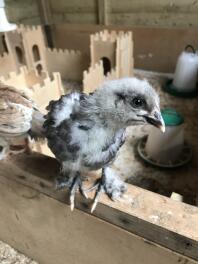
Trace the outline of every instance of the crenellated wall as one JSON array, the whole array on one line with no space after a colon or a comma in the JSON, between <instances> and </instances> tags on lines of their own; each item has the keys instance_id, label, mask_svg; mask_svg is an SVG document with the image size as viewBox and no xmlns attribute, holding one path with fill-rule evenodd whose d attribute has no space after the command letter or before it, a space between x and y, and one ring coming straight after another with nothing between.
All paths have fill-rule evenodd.
<instances>
[{"instance_id":1,"label":"crenellated wall","mask_svg":"<svg viewBox=\"0 0 198 264\"><path fill-rule=\"evenodd\" d=\"M110 69L116 68L116 74L117 78L127 77L133 75L133 69L134 65L133 60L133 45L132 32L128 31L129 32L117 31L119 32L105 30L94 34L90 35L90 48L91 62L91 66L93 66L101 60L103 61L104 72L106 76L106 74L112 70Z\"/></svg>"},{"instance_id":2,"label":"crenellated wall","mask_svg":"<svg viewBox=\"0 0 198 264\"><path fill-rule=\"evenodd\" d=\"M29 70L24 66L19 68L19 72L10 72L5 76L0 76L0 81L7 85L15 87L18 90L22 91L30 98L35 102L37 108L44 114L46 113L46 107L51 100L56 100L60 98L60 96L64 94L60 73L56 72L53 73L49 76L48 72L42 71L40 75L35 69ZM34 150L49 156L53 156L53 155L47 146L46 141L36 142L33 147ZM21 144L25 144L24 139L20 139L20 143ZM17 145L19 142L14 140L13 144Z\"/></svg>"},{"instance_id":3,"label":"crenellated wall","mask_svg":"<svg viewBox=\"0 0 198 264\"><path fill-rule=\"evenodd\" d=\"M34 100L39 109L43 112L45 112L45 108L51 100L56 100L64 93L63 90L60 74L57 72L52 73L51 78L48 73L43 71L40 75L38 74L36 70L28 70L25 66L20 68L19 72L12 72L8 73L6 77L1 75L0 80L1 81L8 85L13 86L18 89L23 91Z\"/></svg>"},{"instance_id":4,"label":"crenellated wall","mask_svg":"<svg viewBox=\"0 0 198 264\"><path fill-rule=\"evenodd\" d=\"M45 57L45 53L46 45L42 28L41 26L35 26L29 27L21 26L17 29L20 34L21 32L23 45L27 59L27 66L28 68L32 68L32 67L38 70L39 71L43 70L47 70Z\"/></svg>"},{"instance_id":5,"label":"crenellated wall","mask_svg":"<svg viewBox=\"0 0 198 264\"><path fill-rule=\"evenodd\" d=\"M88 68L88 61L85 55L79 51L69 50L64 50L50 49L46 47L43 31L41 26L28 26L20 25L16 30L4 33L0 33L0 52L4 54L0 58L0 65L6 64L6 69L0 70L0 75L6 75L10 71L16 71L20 69L20 67L26 65L29 70L35 69L40 75L43 70L45 71L47 70L50 74L54 72L60 72L62 79L77 81L82 81L83 75L83 71Z\"/></svg>"},{"instance_id":6,"label":"crenellated wall","mask_svg":"<svg viewBox=\"0 0 198 264\"><path fill-rule=\"evenodd\" d=\"M0 55L0 76L4 76L8 75L8 73L12 71L16 71L17 69L16 65L15 64L14 62L13 64L13 59L12 55L5 52L2 52L4 53Z\"/></svg>"},{"instance_id":7,"label":"crenellated wall","mask_svg":"<svg viewBox=\"0 0 198 264\"><path fill-rule=\"evenodd\" d=\"M106 30L103 31L99 32L98 32L95 34L91 34L90 37L90 52L91 62L91 66L93 66L97 63L103 58L105 57L106 58L110 61L111 67L115 67L116 65L116 43L117 35L115 31L112 31L110 32Z\"/></svg>"},{"instance_id":8,"label":"crenellated wall","mask_svg":"<svg viewBox=\"0 0 198 264\"><path fill-rule=\"evenodd\" d=\"M90 66L88 70L83 72L83 91L86 93L91 93L104 82L108 80L116 79L116 69L112 69L105 77L104 73L103 64L101 60L100 62L95 64L94 66Z\"/></svg>"},{"instance_id":9,"label":"crenellated wall","mask_svg":"<svg viewBox=\"0 0 198 264\"><path fill-rule=\"evenodd\" d=\"M56 49L51 49L47 48L45 52L46 52L46 62L47 68L49 72L53 72L55 71L60 72L62 78L65 79L76 81L82 81L83 75L83 71L88 68L87 61L86 59L85 61L85 55L80 52L80 51Z\"/></svg>"},{"instance_id":10,"label":"crenellated wall","mask_svg":"<svg viewBox=\"0 0 198 264\"><path fill-rule=\"evenodd\" d=\"M32 85L31 88L33 90L33 94L32 98L37 104L42 112L46 112L46 107L49 103L51 100L55 100L59 99L62 94L63 96L64 91L62 85L60 74L58 72L54 72L51 77L48 76L39 83Z\"/></svg>"},{"instance_id":11,"label":"crenellated wall","mask_svg":"<svg viewBox=\"0 0 198 264\"><path fill-rule=\"evenodd\" d=\"M119 78L131 76L133 75L134 65L133 50L133 46L132 33L133 32L129 31L125 33L123 31L119 31L118 34L116 41L116 65L117 77Z\"/></svg>"},{"instance_id":12,"label":"crenellated wall","mask_svg":"<svg viewBox=\"0 0 198 264\"><path fill-rule=\"evenodd\" d=\"M118 32L105 30L91 35L90 38L91 67L86 71L84 71L83 78L83 90L87 93L92 92L102 83L106 80L116 79L120 78L133 76L134 63L133 54L133 45L132 32L130 31L127 32L119 31Z\"/></svg>"}]
</instances>

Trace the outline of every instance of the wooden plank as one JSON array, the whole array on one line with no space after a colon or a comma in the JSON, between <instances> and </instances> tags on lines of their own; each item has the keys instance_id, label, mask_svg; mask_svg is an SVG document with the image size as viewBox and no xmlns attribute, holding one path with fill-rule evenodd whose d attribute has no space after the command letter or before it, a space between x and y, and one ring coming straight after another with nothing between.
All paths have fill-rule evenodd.
<instances>
[{"instance_id":1,"label":"wooden plank","mask_svg":"<svg viewBox=\"0 0 198 264\"><path fill-rule=\"evenodd\" d=\"M77 210L71 212L67 205L40 192L33 188L24 185L5 177L0 177L0 192L1 196L0 203L1 210L0 227L0 238L22 252L43 264L60 264L64 263L77 264L94 264L106 263L110 264L121 263L130 264L131 260L135 264L145 264L149 263L158 264L170 264L181 263L196 264L197 262L159 246L147 240L145 240L111 224Z\"/></svg>"},{"instance_id":2,"label":"wooden plank","mask_svg":"<svg viewBox=\"0 0 198 264\"><path fill-rule=\"evenodd\" d=\"M63 24L61 25L55 25L53 30L55 43L58 48L78 49L85 53L85 54L89 55L90 34L104 29L105 28L111 30L122 30L126 31L131 30L133 31L134 48L134 56L135 68L137 68L161 72L174 72L177 59L182 50L183 50L188 43L196 47L198 46L198 40L197 36L198 32L197 28L170 28L148 27L126 26L110 26L88 25L82 25Z\"/></svg>"},{"instance_id":3,"label":"wooden plank","mask_svg":"<svg viewBox=\"0 0 198 264\"><path fill-rule=\"evenodd\" d=\"M10 1L6 1L6 11L10 21L20 24L21 23L26 23L30 22L32 24L39 24L41 23L39 13L38 7L36 1L32 0L20 0L22 1L8 0Z\"/></svg>"},{"instance_id":4,"label":"wooden plank","mask_svg":"<svg viewBox=\"0 0 198 264\"><path fill-rule=\"evenodd\" d=\"M149 22L149 26L164 26L164 25L172 27L178 26L182 27L196 25L197 23L197 13L181 13L183 12L177 13L171 13L165 14L161 12L147 12L146 10L142 12L134 12L136 11L131 12L117 13L113 13L109 15L109 23L112 25L144 25L148 24L148 20Z\"/></svg>"},{"instance_id":5,"label":"wooden plank","mask_svg":"<svg viewBox=\"0 0 198 264\"><path fill-rule=\"evenodd\" d=\"M93 215L112 224L120 227L131 233L138 235L158 244L189 257L198 260L198 208L182 203L177 202L170 199L134 186L128 185L128 192L119 202L112 202L104 195ZM6 162L1 163L0 177L1 183L10 182L7 192L11 188L10 192L20 194L20 197L29 197L30 201L37 200L36 206L38 206L41 196L46 195L58 201L67 203L67 191L59 192L53 190L53 181L58 172L58 164L54 159L37 154L29 156L23 155L19 155ZM48 225L48 221L56 226L60 233L65 223L56 222L56 216L58 218L61 210L56 211L51 205L50 201L48 207L52 213L46 212L46 219L43 215L38 218L41 226L47 229ZM14 197L9 201L9 196L4 195L3 192L7 187L0 191L1 196L0 202L4 201L4 207L12 205L12 211L17 206L16 213L21 206L20 214L24 209L22 203ZM90 199L85 200L78 196L76 204L76 208L90 214ZM28 206L28 216L34 219L39 217L30 203ZM67 206L65 204L65 210L64 215L71 215ZM25 186L29 187L26 191L26 195L20 190ZM36 233L28 226L28 233ZM20 188L12 187L14 181ZM44 205L37 210L45 212L45 207L41 209ZM0 225L3 226L7 223L4 219ZM9 232L14 233L12 229L16 227L11 227ZM32 189L33 194L29 193L29 188ZM10 211L6 217L10 218ZM23 230L24 237L27 231ZM78 222L80 229L82 223ZM93 198L93 193L88 197ZM47 221L46 228L43 224ZM24 223L20 223L22 229ZM7 230L4 235L6 238ZM75 214L79 210L75 210ZM44 228L43 232L47 232ZM38 241L42 241L41 237ZM66 243L66 249L68 244Z\"/></svg>"},{"instance_id":6,"label":"wooden plank","mask_svg":"<svg viewBox=\"0 0 198 264\"><path fill-rule=\"evenodd\" d=\"M95 13L81 13L83 14L75 13L68 13L64 12L62 13L53 13L53 20L55 24L58 23L80 23L85 24L89 23L92 24L96 24L97 22L97 14Z\"/></svg>"},{"instance_id":7,"label":"wooden plank","mask_svg":"<svg viewBox=\"0 0 198 264\"><path fill-rule=\"evenodd\" d=\"M60 0L59 1L49 0L50 1L50 5L53 13L59 13L63 12L70 13L90 13L92 12L96 14L97 8L97 1L89 0L85 0L81 1L77 0L70 1Z\"/></svg>"},{"instance_id":8,"label":"wooden plank","mask_svg":"<svg viewBox=\"0 0 198 264\"><path fill-rule=\"evenodd\" d=\"M109 22L105 24L116 23L116 24L121 23L127 25L133 24L140 25L157 25L166 26L170 25L175 26L198 26L198 20L195 18L198 10L198 2L195 0L177 0L171 1L163 0L159 1L155 0L150 1L140 0L126 0L122 1L118 0L86 0L82 1L78 0L69 1L61 0L57 1L51 0L46 1L44 0L39 1L27 0L22 0L18 1L14 0L8 0L6 3L6 8L8 16L10 20L19 23L40 23L39 11L37 7L36 2L41 4L46 2L50 4L55 23L63 22L78 23L98 23L98 2L101 6L105 3L107 8L105 12L101 12L101 16L103 13L107 17ZM89 19L85 16L89 14ZM95 17L91 20L90 17Z\"/></svg>"},{"instance_id":9,"label":"wooden plank","mask_svg":"<svg viewBox=\"0 0 198 264\"><path fill-rule=\"evenodd\" d=\"M165 13L171 15L169 14L182 13L190 13L192 14L197 12L198 10L198 2L192 0L188 1L184 0L174 0L174 2L170 2L166 0L159 0L161 1L155 0L151 1L139 0L126 0L122 1L116 0L111 0L111 12L120 14L121 13L139 13L141 12L148 13L152 12L153 13L157 12L163 14Z\"/></svg>"}]
</instances>

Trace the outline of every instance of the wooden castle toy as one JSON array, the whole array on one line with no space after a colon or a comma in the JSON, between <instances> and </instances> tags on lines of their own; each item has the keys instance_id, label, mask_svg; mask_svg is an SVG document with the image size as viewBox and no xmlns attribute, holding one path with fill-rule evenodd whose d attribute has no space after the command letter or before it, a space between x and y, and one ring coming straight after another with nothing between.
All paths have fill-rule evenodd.
<instances>
[{"instance_id":1,"label":"wooden castle toy","mask_svg":"<svg viewBox=\"0 0 198 264\"><path fill-rule=\"evenodd\" d=\"M8 53L11 58L13 67L17 72L22 65L26 65L29 70L33 68L38 70L39 73L42 69L46 71L45 48L45 42L44 37L41 26L34 26L30 27L26 26L19 26L16 30L2 33L1 32L0 50Z\"/></svg>"},{"instance_id":2,"label":"wooden castle toy","mask_svg":"<svg viewBox=\"0 0 198 264\"><path fill-rule=\"evenodd\" d=\"M19 71L20 67L25 65L29 70L34 69L40 74L42 70L47 71L51 74L54 72L60 72L62 79L65 79L75 81L82 81L83 76L83 72L88 66L86 60L84 59L85 55L80 52L80 51L56 49L49 49L46 45L44 35L41 26L26 26L20 25L16 30L8 32L0 33L0 53L2 54L0 57L0 65L5 65L5 67L0 68L0 76L4 76L8 74L8 72L15 71Z\"/></svg>"},{"instance_id":3,"label":"wooden castle toy","mask_svg":"<svg viewBox=\"0 0 198 264\"><path fill-rule=\"evenodd\" d=\"M84 72L83 85L85 92L91 92L95 90L97 86L106 80L111 79L117 79L119 78L133 76L133 69L134 65L133 54L133 47L132 32L126 32L120 31L117 33L114 31L109 32L106 30L103 31L90 36L90 46L91 66L88 70Z\"/></svg>"},{"instance_id":4,"label":"wooden castle toy","mask_svg":"<svg viewBox=\"0 0 198 264\"><path fill-rule=\"evenodd\" d=\"M62 81L67 80L83 83L83 91L87 93L93 92L97 87L105 81L133 75L133 47L132 32L125 33L121 31L117 32L113 31L109 32L105 30L90 36L90 65L89 69L85 54L79 51L56 49L49 49L46 45L44 35L41 26L19 26L16 30L8 32L0 33L0 64L4 66L0 68L0 81L24 91L34 100L41 112L45 113L45 109L50 100L57 100L64 92ZM45 144L36 144L36 150L45 154L52 155Z\"/></svg>"},{"instance_id":5,"label":"wooden castle toy","mask_svg":"<svg viewBox=\"0 0 198 264\"><path fill-rule=\"evenodd\" d=\"M62 85L60 74L57 72L52 74L52 76L49 76L48 72L42 71L39 76L38 71L34 70L36 69L28 70L26 66L22 66L24 67L20 67L19 72L10 72L7 77L2 76L0 77L0 81L8 85L13 86L18 89L23 91L33 100L34 100L40 111L45 112L45 108L51 100L57 100L64 92Z\"/></svg>"},{"instance_id":6,"label":"wooden castle toy","mask_svg":"<svg viewBox=\"0 0 198 264\"><path fill-rule=\"evenodd\" d=\"M6 77L2 76L0 77L0 81L10 86L13 86L20 91L22 90L24 93L36 103L36 107L44 114L46 113L46 107L51 100L56 100L60 98L60 96L64 94L64 92L61 80L60 73L55 71L50 77L48 73L49 72L41 71L39 75L36 69L28 70L26 66L21 66L18 72L10 72ZM53 156L47 145L45 141L40 142L38 141L32 146L35 151L42 153L49 156ZM26 140L23 138L19 138L12 141L12 146L23 146L25 151Z\"/></svg>"},{"instance_id":7,"label":"wooden castle toy","mask_svg":"<svg viewBox=\"0 0 198 264\"><path fill-rule=\"evenodd\" d=\"M0 68L0 76L4 76L11 71L18 71L24 64L29 70L34 69L40 74L42 70L47 71L51 74L54 72L60 72L62 79L75 81L79 82L83 82L84 90L86 92L92 92L100 84L107 79L119 78L133 75L133 69L134 65L133 56L133 47L132 32L126 32L120 31L116 33L115 31L108 32L107 30L94 34L90 36L90 67L87 72L85 71L88 67L87 61L84 54L79 51L56 49L49 49L46 45L44 35L41 26L35 26L31 27L27 26L19 26L16 30L4 33L0 33L0 51L2 55L0 58L0 64L5 66ZM100 59L103 63L100 64Z\"/></svg>"}]
</instances>

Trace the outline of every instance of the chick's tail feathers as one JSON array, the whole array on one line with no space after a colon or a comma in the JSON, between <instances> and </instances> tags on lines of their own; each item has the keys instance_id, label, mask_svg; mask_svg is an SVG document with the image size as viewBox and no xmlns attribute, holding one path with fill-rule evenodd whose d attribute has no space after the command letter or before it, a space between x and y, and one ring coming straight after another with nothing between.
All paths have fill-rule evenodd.
<instances>
[{"instance_id":1,"label":"chick's tail feathers","mask_svg":"<svg viewBox=\"0 0 198 264\"><path fill-rule=\"evenodd\" d=\"M36 140L37 139L43 139L45 138L43 125L44 121L45 121L44 116L38 109L34 109L34 111L32 115L31 128L28 133L29 133L30 136Z\"/></svg>"}]
</instances>

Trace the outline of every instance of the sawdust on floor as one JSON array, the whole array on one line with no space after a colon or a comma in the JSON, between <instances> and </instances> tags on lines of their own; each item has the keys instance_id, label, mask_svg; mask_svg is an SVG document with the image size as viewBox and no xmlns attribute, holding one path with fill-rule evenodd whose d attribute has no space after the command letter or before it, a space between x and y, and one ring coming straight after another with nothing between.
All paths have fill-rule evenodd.
<instances>
[{"instance_id":1,"label":"sawdust on floor","mask_svg":"<svg viewBox=\"0 0 198 264\"><path fill-rule=\"evenodd\" d=\"M22 254L21 254L14 249L8 245L1 241L0 242L0 264L38 264L38 262L34 261L27 257Z\"/></svg>"}]
</instances>

